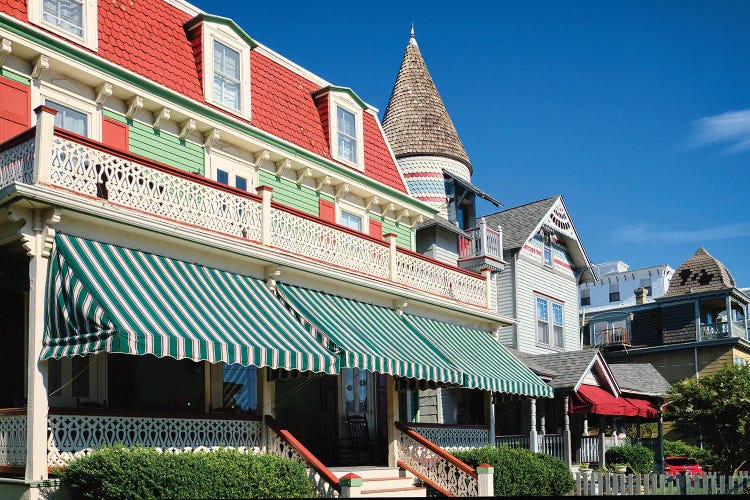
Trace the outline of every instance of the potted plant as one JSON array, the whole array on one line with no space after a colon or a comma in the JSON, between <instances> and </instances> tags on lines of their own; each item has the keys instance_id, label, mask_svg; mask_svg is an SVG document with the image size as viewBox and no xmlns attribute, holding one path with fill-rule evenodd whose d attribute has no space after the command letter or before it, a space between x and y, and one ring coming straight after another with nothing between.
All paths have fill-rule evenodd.
<instances>
[{"instance_id":1,"label":"potted plant","mask_svg":"<svg viewBox=\"0 0 750 500\"><path fill-rule=\"evenodd\" d=\"M628 464L616 463L615 464L611 464L611 466L612 470L616 473L625 473L627 472Z\"/></svg>"},{"instance_id":2,"label":"potted plant","mask_svg":"<svg viewBox=\"0 0 750 500\"><path fill-rule=\"evenodd\" d=\"M578 469L581 474L585 474L587 475L591 473L592 471L589 467L589 463L585 462L580 462L578 466Z\"/></svg>"}]
</instances>

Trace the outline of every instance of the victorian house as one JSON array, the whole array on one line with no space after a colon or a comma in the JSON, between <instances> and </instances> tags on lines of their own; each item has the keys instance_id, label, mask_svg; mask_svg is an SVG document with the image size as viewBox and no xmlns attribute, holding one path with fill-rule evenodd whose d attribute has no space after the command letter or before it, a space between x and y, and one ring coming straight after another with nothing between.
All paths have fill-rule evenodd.
<instances>
[{"instance_id":1,"label":"victorian house","mask_svg":"<svg viewBox=\"0 0 750 500\"><path fill-rule=\"evenodd\" d=\"M497 272L503 269L501 232L475 220L474 197L486 195L470 183L471 166L449 121L413 155L410 119L398 115L398 80L382 128L376 110L354 92L311 73L256 41L230 19L213 16L177 0L126 2L12 0L0 3L0 266L3 318L0 372L6 389L0 393L0 490L39 496L50 469L105 443L139 444L177 451L227 446L246 451L262 450L304 461L321 495L346 494L356 481L337 477L359 465L389 465L378 473L400 477L398 466L440 491L468 495L486 492L486 474L459 464L423 436L427 433L476 445L494 441L493 402L501 398L551 398L552 390L499 343L493 333L516 322L497 311ZM433 405L437 426L416 431L408 424L420 401L439 391L451 395ZM444 424L446 407L460 408L484 419L471 430ZM401 73L418 70L421 58L415 42L408 44Z\"/></svg>"}]
</instances>

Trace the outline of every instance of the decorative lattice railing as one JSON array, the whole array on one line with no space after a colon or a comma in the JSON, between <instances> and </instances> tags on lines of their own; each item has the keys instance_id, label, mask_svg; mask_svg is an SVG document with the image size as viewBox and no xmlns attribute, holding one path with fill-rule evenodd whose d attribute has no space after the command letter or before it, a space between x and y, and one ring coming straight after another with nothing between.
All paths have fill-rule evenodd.
<instances>
[{"instance_id":1,"label":"decorative lattice railing","mask_svg":"<svg viewBox=\"0 0 750 500\"><path fill-rule=\"evenodd\" d=\"M416 432L436 445L444 449L452 451L465 450L483 447L488 445L488 431L487 426L466 425L428 424L408 423L408 428Z\"/></svg>"},{"instance_id":2,"label":"decorative lattice railing","mask_svg":"<svg viewBox=\"0 0 750 500\"><path fill-rule=\"evenodd\" d=\"M30 130L12 139L4 144L3 149L0 153L0 189L10 185L16 182L20 182L30 184L33 182L33 174L35 143L34 136L35 128Z\"/></svg>"},{"instance_id":3,"label":"decorative lattice railing","mask_svg":"<svg viewBox=\"0 0 750 500\"><path fill-rule=\"evenodd\" d=\"M0 411L0 466L24 466L26 462L27 428L26 416L26 408L18 409L4 410Z\"/></svg>"},{"instance_id":4,"label":"decorative lattice railing","mask_svg":"<svg viewBox=\"0 0 750 500\"><path fill-rule=\"evenodd\" d=\"M479 485L477 473L469 466L443 450L434 443L410 429L403 423L396 423L397 439L397 451L398 465L409 471L443 495L452 496L479 496Z\"/></svg>"},{"instance_id":5,"label":"decorative lattice railing","mask_svg":"<svg viewBox=\"0 0 750 500\"><path fill-rule=\"evenodd\" d=\"M261 449L261 421L257 419L243 418L222 418L212 415L200 418L98 415L77 414L72 411L66 414L50 413L48 420L48 466L62 466L72 459L89 453L98 446L120 444L127 446L139 445L173 453L203 451L222 448L236 449L241 452L255 452Z\"/></svg>"},{"instance_id":6,"label":"decorative lattice railing","mask_svg":"<svg viewBox=\"0 0 750 500\"><path fill-rule=\"evenodd\" d=\"M297 440L289 431L284 429L270 416L266 415L266 424L269 430L267 451L270 454L300 463L306 467L309 478L318 496L322 498L332 498L340 496L341 490L339 479Z\"/></svg>"}]
</instances>

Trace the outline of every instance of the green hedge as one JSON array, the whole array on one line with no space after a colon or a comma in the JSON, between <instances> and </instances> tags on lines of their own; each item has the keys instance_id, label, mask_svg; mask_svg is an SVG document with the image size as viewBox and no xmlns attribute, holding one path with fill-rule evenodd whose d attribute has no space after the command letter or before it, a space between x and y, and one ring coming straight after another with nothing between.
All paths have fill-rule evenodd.
<instances>
[{"instance_id":1,"label":"green hedge","mask_svg":"<svg viewBox=\"0 0 750 500\"><path fill-rule=\"evenodd\" d=\"M158 498L248 498L255 497L270 498L313 497L314 492L304 467L300 464L269 455L242 454L231 450L189 453L162 453L150 448L114 446L98 449L87 456L75 459L59 472L63 483L69 488L75 498L153 499Z\"/></svg>"},{"instance_id":2,"label":"green hedge","mask_svg":"<svg viewBox=\"0 0 750 500\"><path fill-rule=\"evenodd\" d=\"M525 449L516 449L505 446L495 447L488 447L453 453L453 455L474 468L483 463L488 463L494 467L494 496L565 496L574 489L574 480L567 466L563 461L545 454L535 453Z\"/></svg>"},{"instance_id":3,"label":"green hedge","mask_svg":"<svg viewBox=\"0 0 750 500\"><path fill-rule=\"evenodd\" d=\"M697 446L688 444L680 440L675 441L664 441L664 456L687 456L695 459L703 466L716 464L716 457L709 449L702 449Z\"/></svg>"},{"instance_id":4,"label":"green hedge","mask_svg":"<svg viewBox=\"0 0 750 500\"><path fill-rule=\"evenodd\" d=\"M607 465L618 464L627 464L633 473L639 473L644 474L652 472L654 465L654 453L648 448L641 445L623 445L614 447L607 449L605 456Z\"/></svg>"}]
</instances>

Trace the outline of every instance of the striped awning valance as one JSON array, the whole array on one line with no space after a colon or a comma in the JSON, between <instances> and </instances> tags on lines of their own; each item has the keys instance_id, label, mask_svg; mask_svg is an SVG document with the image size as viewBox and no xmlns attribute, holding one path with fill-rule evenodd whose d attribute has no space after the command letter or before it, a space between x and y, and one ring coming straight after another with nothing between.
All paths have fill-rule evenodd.
<instances>
[{"instance_id":1,"label":"striped awning valance","mask_svg":"<svg viewBox=\"0 0 750 500\"><path fill-rule=\"evenodd\" d=\"M100 352L122 353L242 364L294 370L339 373L338 359L320 345L260 280L149 253L58 233L49 273L46 330L42 355L44 359Z\"/></svg>"},{"instance_id":2,"label":"striped awning valance","mask_svg":"<svg viewBox=\"0 0 750 500\"><path fill-rule=\"evenodd\" d=\"M403 377L430 380L451 384L461 384L462 376L459 370L412 328L392 309L287 284L279 284L278 288L283 297L313 328L324 343L335 345L342 353L342 367L356 368Z\"/></svg>"},{"instance_id":3,"label":"striped awning valance","mask_svg":"<svg viewBox=\"0 0 750 500\"><path fill-rule=\"evenodd\" d=\"M505 349L490 333L429 318L406 314L402 317L418 331L448 359L464 373L464 387L534 397L553 398L553 389L543 381Z\"/></svg>"}]
</instances>

